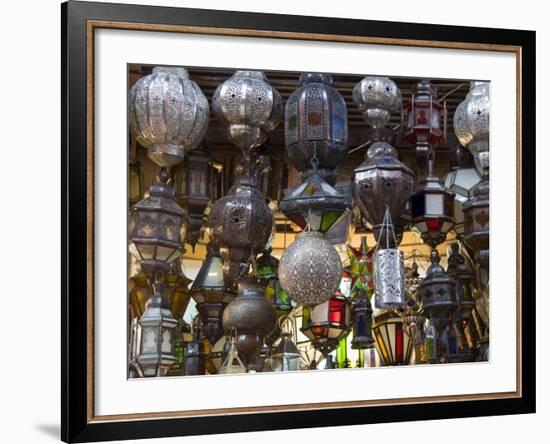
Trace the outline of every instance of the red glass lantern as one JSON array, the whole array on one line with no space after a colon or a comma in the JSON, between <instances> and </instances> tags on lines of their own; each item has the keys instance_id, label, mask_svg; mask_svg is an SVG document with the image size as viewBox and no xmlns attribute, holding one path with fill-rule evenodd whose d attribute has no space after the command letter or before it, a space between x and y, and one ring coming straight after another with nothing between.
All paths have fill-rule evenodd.
<instances>
[{"instance_id":1,"label":"red glass lantern","mask_svg":"<svg viewBox=\"0 0 550 444\"><path fill-rule=\"evenodd\" d=\"M380 314L374 318L373 330L376 342L375 346L380 356L386 365L401 365L409 363L412 351L412 342L406 328L404 326L403 319L396 311L390 310Z\"/></svg>"}]
</instances>

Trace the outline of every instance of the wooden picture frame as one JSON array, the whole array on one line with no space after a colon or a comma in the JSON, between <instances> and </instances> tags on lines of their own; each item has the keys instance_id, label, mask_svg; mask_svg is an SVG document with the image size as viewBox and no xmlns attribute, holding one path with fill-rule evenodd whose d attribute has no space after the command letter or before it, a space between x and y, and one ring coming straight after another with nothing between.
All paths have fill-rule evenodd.
<instances>
[{"instance_id":1,"label":"wooden picture frame","mask_svg":"<svg viewBox=\"0 0 550 444\"><path fill-rule=\"evenodd\" d=\"M66 442L81 442L311 427L527 413L535 413L535 180L535 32L524 31L297 16L69 1L62 6L62 282L62 439ZM94 416L94 82L94 32L101 28L120 29L144 32L153 31L358 43L515 53L517 62L517 192L515 198L517 203L516 264L518 273L517 286L517 390L513 392L366 401L335 402L319 404L269 406L260 407L104 416ZM529 118L523 118L523 112L528 110Z\"/></svg>"}]
</instances>

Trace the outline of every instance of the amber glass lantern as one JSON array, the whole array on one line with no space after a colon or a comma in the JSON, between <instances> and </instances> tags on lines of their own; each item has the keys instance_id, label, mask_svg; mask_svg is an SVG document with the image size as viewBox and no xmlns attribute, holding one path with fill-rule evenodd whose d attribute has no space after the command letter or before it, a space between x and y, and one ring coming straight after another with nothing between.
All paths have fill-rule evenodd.
<instances>
[{"instance_id":1,"label":"amber glass lantern","mask_svg":"<svg viewBox=\"0 0 550 444\"><path fill-rule=\"evenodd\" d=\"M380 356L386 365L403 365L409 363L412 351L412 341L404 326L403 319L396 311L388 310L374 317L373 330L376 339L375 346Z\"/></svg>"}]
</instances>

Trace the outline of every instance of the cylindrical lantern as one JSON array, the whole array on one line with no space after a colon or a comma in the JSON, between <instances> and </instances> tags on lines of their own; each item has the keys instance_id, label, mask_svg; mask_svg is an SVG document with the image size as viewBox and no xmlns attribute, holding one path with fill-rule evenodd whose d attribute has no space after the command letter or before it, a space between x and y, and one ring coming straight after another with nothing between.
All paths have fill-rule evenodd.
<instances>
[{"instance_id":1,"label":"cylindrical lantern","mask_svg":"<svg viewBox=\"0 0 550 444\"><path fill-rule=\"evenodd\" d=\"M340 258L334 247L325 239L321 233L312 231L306 231L297 235L295 242L288 247L283 254L279 266L279 277L281 285L290 298L298 304L309 306L317 305L329 299L338 288L342 273L342 267Z\"/></svg>"},{"instance_id":2,"label":"cylindrical lantern","mask_svg":"<svg viewBox=\"0 0 550 444\"><path fill-rule=\"evenodd\" d=\"M313 172L312 159L316 159L319 174L331 184L335 183L335 169L346 157L348 149L348 143L347 112L344 98L337 90L332 87L332 78L329 74L313 73L305 73L300 76L300 87L288 98L285 109L285 143L290 162L297 169L302 172L302 179L307 178Z\"/></svg>"},{"instance_id":3,"label":"cylindrical lantern","mask_svg":"<svg viewBox=\"0 0 550 444\"><path fill-rule=\"evenodd\" d=\"M200 142L206 133L209 117L209 106L206 98L196 83L190 80L186 69L173 67L154 67L152 73L138 80L129 92L129 117L130 127L140 144L147 148L149 158L162 167L170 167L180 162L184 156L184 152L194 149Z\"/></svg>"},{"instance_id":4,"label":"cylindrical lantern","mask_svg":"<svg viewBox=\"0 0 550 444\"><path fill-rule=\"evenodd\" d=\"M260 71L245 71L239 70L217 88L212 99L212 107L214 112L226 127L229 140L244 151L260 146L266 141L268 132L276 128L282 119L282 100L280 94L267 81L265 74Z\"/></svg>"},{"instance_id":5,"label":"cylindrical lantern","mask_svg":"<svg viewBox=\"0 0 550 444\"><path fill-rule=\"evenodd\" d=\"M373 331L376 340L375 345L378 353L386 365L400 365L409 363L412 351L412 342L410 337L404 326L402 317L396 311L388 310L374 317L373 326Z\"/></svg>"},{"instance_id":6,"label":"cylindrical lantern","mask_svg":"<svg viewBox=\"0 0 550 444\"><path fill-rule=\"evenodd\" d=\"M398 248L389 248L385 249L379 248L374 252L374 273L375 295L375 307L383 309L401 307L405 302L404 260L403 254Z\"/></svg>"},{"instance_id":7,"label":"cylindrical lantern","mask_svg":"<svg viewBox=\"0 0 550 444\"><path fill-rule=\"evenodd\" d=\"M226 332L236 330L236 347L247 366L258 356L264 337L268 335L275 329L277 319L275 310L265 297L265 291L263 285L257 281L256 277L242 277L239 282L239 294L225 309L223 315L223 325Z\"/></svg>"}]
</instances>

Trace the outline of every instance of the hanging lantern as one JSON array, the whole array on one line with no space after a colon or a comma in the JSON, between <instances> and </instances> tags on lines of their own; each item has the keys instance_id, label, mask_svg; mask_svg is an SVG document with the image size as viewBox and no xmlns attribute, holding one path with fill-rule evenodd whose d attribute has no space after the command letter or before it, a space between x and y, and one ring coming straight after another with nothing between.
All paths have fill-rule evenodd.
<instances>
[{"instance_id":1,"label":"hanging lantern","mask_svg":"<svg viewBox=\"0 0 550 444\"><path fill-rule=\"evenodd\" d=\"M480 181L481 177L477 169L472 167L470 163L471 156L468 151L457 145L449 151L451 170L447 175L444 181L445 187L455 193L454 202L454 214L453 216L455 221L454 230L459 237L464 233L464 222L463 205L473 194L473 189Z\"/></svg>"},{"instance_id":2,"label":"hanging lantern","mask_svg":"<svg viewBox=\"0 0 550 444\"><path fill-rule=\"evenodd\" d=\"M387 77L366 76L358 83L354 86L352 97L355 104L362 113L364 118L371 128L371 140L377 141L390 139L392 132L384 129L390 122L392 112L400 111L402 104L401 92L395 83Z\"/></svg>"},{"instance_id":3,"label":"hanging lantern","mask_svg":"<svg viewBox=\"0 0 550 444\"><path fill-rule=\"evenodd\" d=\"M454 193L445 187L433 174L433 155L428 156L429 169L428 176L418 186L411 198L411 206L412 224L420 233L424 242L434 248L446 239L446 235L454 227Z\"/></svg>"},{"instance_id":4,"label":"hanging lantern","mask_svg":"<svg viewBox=\"0 0 550 444\"><path fill-rule=\"evenodd\" d=\"M285 330L283 325L286 320L288 324L293 325L288 316L286 316L279 319L278 323L279 329L283 331L281 335L281 339L274 352L272 358L272 363L271 363L273 371L280 371L284 372L289 371L300 371L301 354L292 340L293 333Z\"/></svg>"},{"instance_id":5,"label":"hanging lantern","mask_svg":"<svg viewBox=\"0 0 550 444\"><path fill-rule=\"evenodd\" d=\"M358 290L362 289L366 291L370 291L374 288L372 276L373 267L372 256L372 250L369 252L367 245L367 236L361 236L361 246L359 250L348 244L348 256L350 264L348 268L351 279L350 294L354 294Z\"/></svg>"},{"instance_id":6,"label":"hanging lantern","mask_svg":"<svg viewBox=\"0 0 550 444\"><path fill-rule=\"evenodd\" d=\"M310 339L314 348L322 353L325 358L331 352L338 346L339 341L349 333L351 321L351 302L339 292L335 292L333 296L327 301L313 307L303 307L302 325L301 330L304 335Z\"/></svg>"},{"instance_id":7,"label":"hanging lantern","mask_svg":"<svg viewBox=\"0 0 550 444\"><path fill-rule=\"evenodd\" d=\"M342 268L339 255L332 245L324 239L321 233L313 231L304 231L296 236L296 240L284 252L279 265L279 277L281 286L295 303L310 306L317 305L332 297L339 285L342 273Z\"/></svg>"},{"instance_id":8,"label":"hanging lantern","mask_svg":"<svg viewBox=\"0 0 550 444\"><path fill-rule=\"evenodd\" d=\"M458 312L462 321L466 321L470 316L475 306L475 302L473 292L473 272L466 264L465 258L460 252L460 243L453 243L451 246L451 253L448 257L448 265L447 272L454 280L456 284L456 301L458 305Z\"/></svg>"},{"instance_id":9,"label":"hanging lantern","mask_svg":"<svg viewBox=\"0 0 550 444\"><path fill-rule=\"evenodd\" d=\"M267 133L277 127L282 119L282 100L280 94L267 81L265 74L260 71L247 71L239 70L217 88L212 99L212 107L215 114L226 126L228 139L238 147L245 151L262 145L267 140Z\"/></svg>"},{"instance_id":10,"label":"hanging lantern","mask_svg":"<svg viewBox=\"0 0 550 444\"><path fill-rule=\"evenodd\" d=\"M166 299L162 295L163 286L162 273L158 272L153 285L154 292L150 302L139 320L139 324L141 328L141 341L139 351L136 360L144 377L165 376L171 366L175 363L176 359L173 353L174 339L174 330L177 326L178 322L167 307Z\"/></svg>"},{"instance_id":11,"label":"hanging lantern","mask_svg":"<svg viewBox=\"0 0 550 444\"><path fill-rule=\"evenodd\" d=\"M352 182L352 192L355 200L364 218L373 228L376 239L380 234L380 228L387 207L393 220L397 221L402 213L415 185L415 174L398 160L396 150L386 142L375 142L368 150L366 160L354 170L354 176Z\"/></svg>"},{"instance_id":12,"label":"hanging lantern","mask_svg":"<svg viewBox=\"0 0 550 444\"><path fill-rule=\"evenodd\" d=\"M209 250L207 256L200 269L191 287L190 292L191 297L195 300L197 309L202 323L202 328L205 335L209 340L211 344L215 344L223 335L222 318L222 314L226 306L235 298L235 294L227 290L224 285L223 270L223 260L219 254L209 245Z\"/></svg>"},{"instance_id":13,"label":"hanging lantern","mask_svg":"<svg viewBox=\"0 0 550 444\"><path fill-rule=\"evenodd\" d=\"M424 279L420 285L420 297L423 311L435 327L440 335L450 321L452 313L457 309L456 292L456 282L442 267L439 263L441 258L436 250L432 250L430 259L431 264L427 271Z\"/></svg>"},{"instance_id":14,"label":"hanging lantern","mask_svg":"<svg viewBox=\"0 0 550 444\"><path fill-rule=\"evenodd\" d=\"M227 356L222 365L219 371L220 374L227 374L246 373L246 367L243 363L239 357L238 352L236 347L235 338L232 333L230 341L230 347L228 351Z\"/></svg>"},{"instance_id":15,"label":"hanging lantern","mask_svg":"<svg viewBox=\"0 0 550 444\"><path fill-rule=\"evenodd\" d=\"M264 337L268 335L275 329L277 320L275 310L265 297L265 292L262 284L258 282L255 277L242 277L239 282L239 291L238 295L225 309L223 313L223 326L226 332L236 329L236 346L246 365L253 362L258 355L263 342Z\"/></svg>"},{"instance_id":16,"label":"hanging lantern","mask_svg":"<svg viewBox=\"0 0 550 444\"><path fill-rule=\"evenodd\" d=\"M484 180L475 187L473 191L473 196L463 205L464 219L464 230L463 241L473 253L479 255L476 259L488 273L488 257L489 243L489 220L490 216L489 199L489 180Z\"/></svg>"},{"instance_id":17,"label":"hanging lantern","mask_svg":"<svg viewBox=\"0 0 550 444\"><path fill-rule=\"evenodd\" d=\"M329 183L333 185L336 179L335 172L336 167L345 159L348 149L348 143L347 112L344 98L337 90L332 87L332 78L329 74L313 73L305 73L300 75L300 87L288 98L285 109L285 140L286 148L291 164L302 173L302 180L312 174L313 170L311 164L312 159L318 159L318 173Z\"/></svg>"},{"instance_id":18,"label":"hanging lantern","mask_svg":"<svg viewBox=\"0 0 550 444\"><path fill-rule=\"evenodd\" d=\"M406 124L407 128L403 135L405 139L416 146L416 152L419 160L424 158L437 144L445 142L446 120L446 108L437 101L437 89L427 78L419 82L415 85L411 99L409 103L405 105L403 110L406 115Z\"/></svg>"},{"instance_id":19,"label":"hanging lantern","mask_svg":"<svg viewBox=\"0 0 550 444\"><path fill-rule=\"evenodd\" d=\"M487 178L489 173L489 121L490 109L489 86L489 82L471 82L470 91L466 97L466 99L457 106L454 116L454 127L457 138L462 145L468 148L474 157L475 163L477 168L484 178Z\"/></svg>"},{"instance_id":20,"label":"hanging lantern","mask_svg":"<svg viewBox=\"0 0 550 444\"><path fill-rule=\"evenodd\" d=\"M142 200L144 196L144 182L143 171L141 165L141 163L137 160L129 163L128 172L128 199L131 206Z\"/></svg>"},{"instance_id":21,"label":"hanging lantern","mask_svg":"<svg viewBox=\"0 0 550 444\"><path fill-rule=\"evenodd\" d=\"M208 222L212 242L220 247L220 252L224 260L224 277L226 287L233 289L236 287L236 281L251 255L259 254L265 247L271 235L273 227L273 217L272 212L256 185L258 176L267 166L267 158L257 155L253 152L244 157L244 163L242 172L237 181L226 195L215 202L209 216Z\"/></svg>"},{"instance_id":22,"label":"hanging lantern","mask_svg":"<svg viewBox=\"0 0 550 444\"><path fill-rule=\"evenodd\" d=\"M281 212L290 220L303 229L309 224L310 230L319 231L325 234L352 205L351 197L341 194L325 181L321 176L314 174L288 192L279 205Z\"/></svg>"},{"instance_id":23,"label":"hanging lantern","mask_svg":"<svg viewBox=\"0 0 550 444\"><path fill-rule=\"evenodd\" d=\"M396 240L389 209L386 209L385 215L381 227L380 234L373 260L374 268L375 306L382 309L395 308L399 308L405 304L405 289L404 260L403 253L397 248L390 247L396 244ZM384 246L381 240L383 234L386 239L386 245ZM390 241L390 232L393 242Z\"/></svg>"},{"instance_id":24,"label":"hanging lantern","mask_svg":"<svg viewBox=\"0 0 550 444\"><path fill-rule=\"evenodd\" d=\"M430 319L426 328L425 341L425 358L426 362L432 364L439 363L441 354L440 349L440 342L438 330L435 326L435 321L432 319Z\"/></svg>"},{"instance_id":25,"label":"hanging lantern","mask_svg":"<svg viewBox=\"0 0 550 444\"><path fill-rule=\"evenodd\" d=\"M374 347L374 340L372 336L372 315L373 311L369 299L365 290L360 288L355 294L355 296L352 302L352 313L353 337L351 345L352 349L358 349L362 350Z\"/></svg>"},{"instance_id":26,"label":"hanging lantern","mask_svg":"<svg viewBox=\"0 0 550 444\"><path fill-rule=\"evenodd\" d=\"M173 170L174 187L177 201L181 207L187 209L187 226L185 242L190 244L194 248L202 234L202 227L205 221L204 213L210 202L212 191L212 160L210 155L203 149L196 149L189 154L184 161Z\"/></svg>"},{"instance_id":27,"label":"hanging lantern","mask_svg":"<svg viewBox=\"0 0 550 444\"><path fill-rule=\"evenodd\" d=\"M138 80L129 92L129 117L130 127L140 144L148 149L148 155L151 160L161 167L170 167L180 162L184 156L184 152L194 149L200 142L206 133L209 119L209 106L206 98L196 83L190 80L186 69L173 67L154 67L152 73Z\"/></svg>"},{"instance_id":28,"label":"hanging lantern","mask_svg":"<svg viewBox=\"0 0 550 444\"><path fill-rule=\"evenodd\" d=\"M132 207L134 215L130 229L130 237L139 256L141 269L147 276L151 276L159 266L167 270L168 264L177 258L182 252L182 238L181 234L184 211L174 200L174 189L167 184L168 176L166 169L161 169L159 181L150 187L149 196Z\"/></svg>"},{"instance_id":29,"label":"hanging lantern","mask_svg":"<svg viewBox=\"0 0 550 444\"><path fill-rule=\"evenodd\" d=\"M271 255L271 247L263 252L262 256L258 260L256 264L257 270L257 276L260 282L265 284L266 297L272 304L276 310L278 319L287 314L292 310L291 300L281 286L278 277L279 260Z\"/></svg>"},{"instance_id":30,"label":"hanging lantern","mask_svg":"<svg viewBox=\"0 0 550 444\"><path fill-rule=\"evenodd\" d=\"M401 365L409 363L412 351L412 340L404 327L403 320L399 314L392 310L388 310L374 317L373 326L373 331L376 340L375 345L378 353L386 365Z\"/></svg>"},{"instance_id":31,"label":"hanging lantern","mask_svg":"<svg viewBox=\"0 0 550 444\"><path fill-rule=\"evenodd\" d=\"M424 326L426 319L421 313L410 310L403 319L408 334L412 343L412 351L410 363L415 365L425 363L425 335Z\"/></svg>"}]
</instances>

